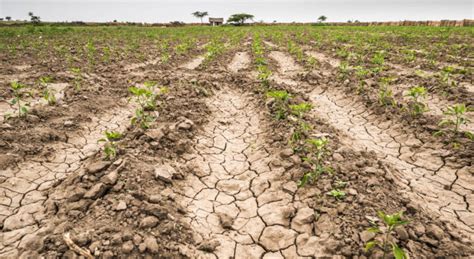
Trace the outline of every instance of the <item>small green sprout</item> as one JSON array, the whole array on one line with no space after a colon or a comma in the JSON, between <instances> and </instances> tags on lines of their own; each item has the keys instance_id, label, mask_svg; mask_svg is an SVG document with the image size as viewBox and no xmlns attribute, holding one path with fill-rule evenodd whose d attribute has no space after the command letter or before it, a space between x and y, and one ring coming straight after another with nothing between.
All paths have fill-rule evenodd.
<instances>
[{"instance_id":1,"label":"small green sprout","mask_svg":"<svg viewBox=\"0 0 474 259\"><path fill-rule=\"evenodd\" d=\"M118 132L112 131L107 131L107 129L104 133L105 138L102 138L97 141L100 142L105 142L104 147L105 159L108 160L113 159L116 157L118 149L117 146L116 142L122 138L122 134Z\"/></svg>"},{"instance_id":2,"label":"small green sprout","mask_svg":"<svg viewBox=\"0 0 474 259\"><path fill-rule=\"evenodd\" d=\"M268 91L266 95L267 95L268 98L272 98L275 100L276 112L275 119L280 120L286 118L287 112L287 103L290 97L290 95L287 91L283 90L271 90L273 91Z\"/></svg>"},{"instance_id":3,"label":"small green sprout","mask_svg":"<svg viewBox=\"0 0 474 259\"><path fill-rule=\"evenodd\" d=\"M337 200L341 200L345 198L346 197L346 193L345 192L338 189L334 189L327 193L327 194L333 197Z\"/></svg>"},{"instance_id":4,"label":"small green sprout","mask_svg":"<svg viewBox=\"0 0 474 259\"><path fill-rule=\"evenodd\" d=\"M407 96L412 98L412 102L410 103L411 113L413 116L417 116L428 110L428 109L427 105L420 100L421 98L425 98L427 94L427 91L425 87L421 86L415 86L411 88L410 88L408 93Z\"/></svg>"},{"instance_id":5,"label":"small green sprout","mask_svg":"<svg viewBox=\"0 0 474 259\"><path fill-rule=\"evenodd\" d=\"M315 179L317 179L321 174L326 172L328 173L332 173L332 168L324 165L326 157L329 153L328 147L329 141L324 137L319 138L309 139L307 141L307 146L308 156L302 159L307 162L312 166L312 171L305 173L298 183L298 187L302 187L308 183L308 182L313 183Z\"/></svg>"},{"instance_id":6,"label":"small green sprout","mask_svg":"<svg viewBox=\"0 0 474 259\"><path fill-rule=\"evenodd\" d=\"M48 89L46 88L43 92L43 99L47 101L48 105L52 106L56 104L57 100L55 95L55 91L52 89Z\"/></svg>"},{"instance_id":7,"label":"small green sprout","mask_svg":"<svg viewBox=\"0 0 474 259\"><path fill-rule=\"evenodd\" d=\"M468 107L463 103L461 104L457 104L449 107L443 112L446 117L437 124L441 127L451 127L452 132L454 137L458 135L460 131L460 127L469 123L470 119L466 115L467 112L474 110L474 109ZM467 131L463 133L470 139L474 139L474 133ZM436 131L435 136L443 135L446 131L441 130L437 132Z\"/></svg>"},{"instance_id":8,"label":"small green sprout","mask_svg":"<svg viewBox=\"0 0 474 259\"><path fill-rule=\"evenodd\" d=\"M12 81L14 82L11 82L11 88L13 91L14 98L9 102L13 105L17 105L18 111L18 116L21 117L26 117L26 116L28 112L29 103L24 102L22 99L25 96L29 96L33 95L30 92L23 90L29 86L20 83L16 81Z\"/></svg>"},{"instance_id":9,"label":"small green sprout","mask_svg":"<svg viewBox=\"0 0 474 259\"><path fill-rule=\"evenodd\" d=\"M379 246L383 251L383 257L381 258L386 258L388 250L388 246L390 242L390 236L397 227L405 225L409 223L408 221L402 219L403 215L403 212L388 215L381 211L379 211L378 216L382 221L385 225L385 228L380 228L375 222L371 222L373 226L371 228L367 229L368 231L376 234L380 234L384 236L382 243L375 240L367 242L364 249L367 252L377 246ZM408 258L404 250L397 245L396 243L392 242L391 244L393 256L397 259L406 259Z\"/></svg>"}]
</instances>

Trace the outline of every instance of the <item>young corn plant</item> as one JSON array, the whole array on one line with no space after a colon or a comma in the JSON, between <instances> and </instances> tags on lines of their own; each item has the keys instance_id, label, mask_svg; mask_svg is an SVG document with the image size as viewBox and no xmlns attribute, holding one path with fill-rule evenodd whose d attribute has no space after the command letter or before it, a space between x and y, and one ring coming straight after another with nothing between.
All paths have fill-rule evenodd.
<instances>
[{"instance_id":1,"label":"young corn plant","mask_svg":"<svg viewBox=\"0 0 474 259\"><path fill-rule=\"evenodd\" d=\"M30 96L32 95L29 91L25 91L25 90L28 86L15 81L11 82L11 90L12 88L14 98L10 101L11 106L12 105L16 105L18 110L18 116L21 117L26 117L26 116L28 112L29 103L28 103L22 99L26 96Z\"/></svg>"},{"instance_id":2,"label":"young corn plant","mask_svg":"<svg viewBox=\"0 0 474 259\"><path fill-rule=\"evenodd\" d=\"M384 228L380 228L376 223L372 222L372 227L367 230L373 233L383 235L383 241L381 242L375 240L367 242L364 249L367 252L376 247L380 247L383 251L383 259L387 258L387 254L389 249L388 246L391 245L391 251L393 256L397 259L406 259L408 258L404 250L398 246L395 242L390 242L391 235L396 228L405 225L409 223L408 221L402 219L403 215L403 212L401 212L389 215L381 211L379 211L377 216L381 219L385 226Z\"/></svg>"},{"instance_id":3,"label":"young corn plant","mask_svg":"<svg viewBox=\"0 0 474 259\"><path fill-rule=\"evenodd\" d=\"M453 138L460 134L460 127L469 123L470 119L466 117L466 113L470 111L474 111L474 109L468 107L463 103L461 104L457 104L449 107L443 112L446 117L437 124L441 127L450 129L453 133ZM470 139L474 139L474 133L465 130L464 135ZM441 135L445 134L446 130L441 130L437 132L436 131L435 135ZM455 146L458 145L455 141L454 143Z\"/></svg>"},{"instance_id":4,"label":"young corn plant","mask_svg":"<svg viewBox=\"0 0 474 259\"><path fill-rule=\"evenodd\" d=\"M275 118L278 120L285 119L287 115L288 111L288 107L287 109L289 98L290 100L290 95L287 91L283 90L271 90L273 91L268 91L266 95L267 95L268 98L273 98L275 102L275 110L276 108L275 114Z\"/></svg>"},{"instance_id":5,"label":"young corn plant","mask_svg":"<svg viewBox=\"0 0 474 259\"><path fill-rule=\"evenodd\" d=\"M305 173L298 183L298 187L302 187L309 183L313 183L321 174L325 173L332 173L332 168L325 165L326 158L329 153L328 146L329 141L324 137L321 138L307 139L307 146L308 156L302 159L307 162L312 166L312 171Z\"/></svg>"},{"instance_id":6,"label":"young corn plant","mask_svg":"<svg viewBox=\"0 0 474 259\"><path fill-rule=\"evenodd\" d=\"M113 159L117 156L118 150L117 144L116 142L122 138L122 134L118 132L113 131L109 131L105 130L104 135L105 137L98 140L98 142L105 142L104 147L104 152L106 161L107 160Z\"/></svg>"},{"instance_id":7,"label":"young corn plant","mask_svg":"<svg viewBox=\"0 0 474 259\"><path fill-rule=\"evenodd\" d=\"M291 144L295 144L299 142L302 138L302 136L308 132L311 128L309 124L304 121L304 115L312 109L312 105L308 103L299 103L301 104L289 105L290 112L295 116L294 120L297 124L295 129L292 135L291 134L290 142Z\"/></svg>"},{"instance_id":8,"label":"young corn plant","mask_svg":"<svg viewBox=\"0 0 474 259\"><path fill-rule=\"evenodd\" d=\"M421 101L421 99L425 98L427 94L427 91L425 87L421 86L416 86L409 89L407 96L411 98L411 101L409 105L412 116L416 116L420 115L426 111L428 110L428 108L426 104Z\"/></svg>"}]
</instances>

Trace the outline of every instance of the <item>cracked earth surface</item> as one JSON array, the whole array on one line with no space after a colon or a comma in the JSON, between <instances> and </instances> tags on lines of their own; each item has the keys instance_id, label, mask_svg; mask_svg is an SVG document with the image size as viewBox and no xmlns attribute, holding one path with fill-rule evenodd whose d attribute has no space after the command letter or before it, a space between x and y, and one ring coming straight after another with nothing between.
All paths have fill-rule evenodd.
<instances>
[{"instance_id":1,"label":"cracked earth surface","mask_svg":"<svg viewBox=\"0 0 474 259\"><path fill-rule=\"evenodd\" d=\"M45 221L46 198L45 193L54 186L55 182L78 170L83 160L98 151L102 145L96 142L102 137L105 130L123 131L126 127L132 110L128 107L122 107L97 117L93 117L91 122L82 126L82 130L69 136L67 142L54 144L48 147L50 152L48 157L35 158L18 164L13 167L0 171L0 220L3 226L3 230L0 234L0 257L7 256L15 256L18 248L23 248L29 237L39 230L39 226Z\"/></svg>"},{"instance_id":2,"label":"cracked earth surface","mask_svg":"<svg viewBox=\"0 0 474 259\"><path fill-rule=\"evenodd\" d=\"M342 142L357 150L375 151L380 159L386 161L396 169L396 176L399 183L406 188L407 194L412 195L412 199L430 211L439 215L444 220L450 222L470 233L474 233L474 213L472 205L474 201L474 182L472 166L459 164L449 156L449 152L443 149L440 144L430 143L424 143L413 134L405 130L395 121L385 121L376 115L367 110L364 105L353 98L347 98L344 94L333 91L316 88L308 95L314 105L313 110L316 116L323 118L347 137ZM293 62L289 56L283 53L271 56L281 67ZM279 59L278 56L287 56L283 59Z\"/></svg>"},{"instance_id":3,"label":"cracked earth surface","mask_svg":"<svg viewBox=\"0 0 474 259\"><path fill-rule=\"evenodd\" d=\"M188 211L186 219L199 236L198 240L214 240L220 244L212 254L203 254L204 257L231 258L271 258L294 258L304 254L313 255L317 247L311 247L316 242L312 238L314 211L301 202L296 192L296 183L283 181L284 168L271 165L274 158L270 149L264 140L268 134L257 109L245 100L246 96L234 90L224 89L209 104L213 113L210 121L197 139L197 143L194 147L195 154L185 158L188 165L193 168L197 168L177 190L181 190L178 199Z\"/></svg>"}]
</instances>

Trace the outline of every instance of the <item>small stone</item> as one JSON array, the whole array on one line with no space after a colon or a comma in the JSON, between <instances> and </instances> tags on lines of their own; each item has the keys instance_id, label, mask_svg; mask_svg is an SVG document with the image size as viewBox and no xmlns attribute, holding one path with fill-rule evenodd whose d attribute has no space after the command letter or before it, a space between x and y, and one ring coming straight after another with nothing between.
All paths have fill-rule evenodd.
<instances>
[{"instance_id":1,"label":"small stone","mask_svg":"<svg viewBox=\"0 0 474 259\"><path fill-rule=\"evenodd\" d=\"M134 247L134 245L132 241L128 241L122 244L122 252L126 254L128 254L133 251Z\"/></svg>"},{"instance_id":2,"label":"small stone","mask_svg":"<svg viewBox=\"0 0 474 259\"><path fill-rule=\"evenodd\" d=\"M84 198L95 199L104 196L108 188L102 183L99 183L95 185L84 194Z\"/></svg>"},{"instance_id":3,"label":"small stone","mask_svg":"<svg viewBox=\"0 0 474 259\"><path fill-rule=\"evenodd\" d=\"M366 230L362 232L358 235L360 235L360 239L362 240L364 244L373 239L374 237L375 239L376 234L372 232Z\"/></svg>"},{"instance_id":4,"label":"small stone","mask_svg":"<svg viewBox=\"0 0 474 259\"><path fill-rule=\"evenodd\" d=\"M218 216L221 224L224 229L232 229L232 227L234 220L230 215L223 213L218 213Z\"/></svg>"},{"instance_id":5,"label":"small stone","mask_svg":"<svg viewBox=\"0 0 474 259\"><path fill-rule=\"evenodd\" d=\"M431 224L426 228L426 232L428 235L429 236L436 238L438 240L442 240L444 236L444 232L441 228L436 225L432 224Z\"/></svg>"},{"instance_id":6,"label":"small stone","mask_svg":"<svg viewBox=\"0 0 474 259\"><path fill-rule=\"evenodd\" d=\"M116 207L115 210L120 211L127 209L127 205L125 201L121 200Z\"/></svg>"},{"instance_id":7,"label":"small stone","mask_svg":"<svg viewBox=\"0 0 474 259\"><path fill-rule=\"evenodd\" d=\"M102 254L102 258L114 258L114 253L111 251L107 251ZM74 258L73 256L72 258Z\"/></svg>"},{"instance_id":8,"label":"small stone","mask_svg":"<svg viewBox=\"0 0 474 259\"><path fill-rule=\"evenodd\" d=\"M140 235L136 234L133 236L133 242L137 247L142 241L142 237Z\"/></svg>"},{"instance_id":9,"label":"small stone","mask_svg":"<svg viewBox=\"0 0 474 259\"><path fill-rule=\"evenodd\" d=\"M158 218L157 218L153 216L148 216L141 220L140 225L141 228L151 228L155 227L158 223L159 222Z\"/></svg>"},{"instance_id":10,"label":"small stone","mask_svg":"<svg viewBox=\"0 0 474 259\"><path fill-rule=\"evenodd\" d=\"M158 141L164 137L165 135L163 128L160 128L156 129L150 129L146 131L145 135L152 139L156 141Z\"/></svg>"},{"instance_id":11,"label":"small stone","mask_svg":"<svg viewBox=\"0 0 474 259\"><path fill-rule=\"evenodd\" d=\"M87 164L86 170L88 173L93 174L94 174L103 170L107 168L110 164L110 162L106 161L96 161L98 162L94 162L88 165Z\"/></svg>"},{"instance_id":12,"label":"small stone","mask_svg":"<svg viewBox=\"0 0 474 259\"><path fill-rule=\"evenodd\" d=\"M419 240L423 242L432 246L437 247L439 243L437 240L430 238L427 236L425 235L419 238Z\"/></svg>"},{"instance_id":13,"label":"small stone","mask_svg":"<svg viewBox=\"0 0 474 259\"><path fill-rule=\"evenodd\" d=\"M379 180L376 178L370 178L367 182L367 186L377 186L379 184Z\"/></svg>"},{"instance_id":14,"label":"small stone","mask_svg":"<svg viewBox=\"0 0 474 259\"><path fill-rule=\"evenodd\" d=\"M159 247L155 237L150 236L145 238L144 243L146 247L147 250L152 253L157 253L159 251Z\"/></svg>"},{"instance_id":15,"label":"small stone","mask_svg":"<svg viewBox=\"0 0 474 259\"><path fill-rule=\"evenodd\" d=\"M162 165L156 168L155 169L155 178L158 180L160 180L167 183L172 183L172 178L176 173L175 169L172 167L168 165Z\"/></svg>"},{"instance_id":16,"label":"small stone","mask_svg":"<svg viewBox=\"0 0 474 259\"><path fill-rule=\"evenodd\" d=\"M220 242L216 240L205 240L205 241L201 243L198 247L198 249L203 251L208 252L210 253L215 251L218 246L220 246Z\"/></svg>"},{"instance_id":17,"label":"small stone","mask_svg":"<svg viewBox=\"0 0 474 259\"><path fill-rule=\"evenodd\" d=\"M76 187L78 188L75 188L69 193L67 195L68 198L67 199L68 202L75 202L80 200L85 195L86 191L86 190L80 187Z\"/></svg>"},{"instance_id":18,"label":"small stone","mask_svg":"<svg viewBox=\"0 0 474 259\"><path fill-rule=\"evenodd\" d=\"M177 125L177 128L180 129L184 130L188 130L192 128L194 124L191 120L187 119L185 119L185 120Z\"/></svg>"},{"instance_id":19,"label":"small stone","mask_svg":"<svg viewBox=\"0 0 474 259\"><path fill-rule=\"evenodd\" d=\"M348 190L347 188L347 193L351 195L356 196L358 194L357 190L353 189L354 188L349 188Z\"/></svg>"},{"instance_id":20,"label":"small stone","mask_svg":"<svg viewBox=\"0 0 474 259\"><path fill-rule=\"evenodd\" d=\"M290 182L288 182L283 185L283 190L288 193L293 195L294 194L295 194L298 188L296 183L292 181Z\"/></svg>"},{"instance_id":21,"label":"small stone","mask_svg":"<svg viewBox=\"0 0 474 259\"><path fill-rule=\"evenodd\" d=\"M409 237L408 233L404 227L397 227L399 228L395 228L395 231L400 239L401 240L408 240L409 238Z\"/></svg>"},{"instance_id":22,"label":"small stone","mask_svg":"<svg viewBox=\"0 0 474 259\"><path fill-rule=\"evenodd\" d=\"M339 153L335 153L334 152L333 157L334 160L339 162L344 160L344 157Z\"/></svg>"},{"instance_id":23,"label":"small stone","mask_svg":"<svg viewBox=\"0 0 474 259\"><path fill-rule=\"evenodd\" d=\"M289 148L285 149L280 152L280 157L283 158L287 158L293 155L294 154L293 149Z\"/></svg>"},{"instance_id":24,"label":"small stone","mask_svg":"<svg viewBox=\"0 0 474 259\"><path fill-rule=\"evenodd\" d=\"M365 172L369 174L377 174L378 172L378 170L376 168L372 167L367 167L366 169L365 167Z\"/></svg>"},{"instance_id":25,"label":"small stone","mask_svg":"<svg viewBox=\"0 0 474 259\"><path fill-rule=\"evenodd\" d=\"M74 125L74 122L70 120L66 120L64 123L65 128L66 127L70 127Z\"/></svg>"},{"instance_id":26,"label":"small stone","mask_svg":"<svg viewBox=\"0 0 474 259\"><path fill-rule=\"evenodd\" d=\"M278 251L288 247L295 242L296 234L295 230L288 229L282 226L269 226L264 229L260 238L261 243L264 248L270 251Z\"/></svg>"},{"instance_id":27,"label":"small stone","mask_svg":"<svg viewBox=\"0 0 474 259\"><path fill-rule=\"evenodd\" d=\"M291 224L292 228L293 229L301 233L305 232L310 233L311 233L312 229L312 224L315 219L314 214L314 210L308 207L306 207L298 210L295 217L293 219Z\"/></svg>"},{"instance_id":28,"label":"small stone","mask_svg":"<svg viewBox=\"0 0 474 259\"><path fill-rule=\"evenodd\" d=\"M426 231L426 227L425 229L424 225L420 224L416 224L413 228L415 232L415 234L419 237L424 235Z\"/></svg>"},{"instance_id":29,"label":"small stone","mask_svg":"<svg viewBox=\"0 0 474 259\"><path fill-rule=\"evenodd\" d=\"M302 162L301 158L297 155L293 155L289 158L290 160L294 165L298 165L302 163Z\"/></svg>"},{"instance_id":30,"label":"small stone","mask_svg":"<svg viewBox=\"0 0 474 259\"><path fill-rule=\"evenodd\" d=\"M154 204L158 203L163 200L163 197L161 195L157 194L154 194L150 196L148 200L151 203L156 203Z\"/></svg>"},{"instance_id":31,"label":"small stone","mask_svg":"<svg viewBox=\"0 0 474 259\"><path fill-rule=\"evenodd\" d=\"M118 179L118 174L117 170L115 170L111 172L104 176L100 179L101 181L102 182L107 185L115 185Z\"/></svg>"}]
</instances>

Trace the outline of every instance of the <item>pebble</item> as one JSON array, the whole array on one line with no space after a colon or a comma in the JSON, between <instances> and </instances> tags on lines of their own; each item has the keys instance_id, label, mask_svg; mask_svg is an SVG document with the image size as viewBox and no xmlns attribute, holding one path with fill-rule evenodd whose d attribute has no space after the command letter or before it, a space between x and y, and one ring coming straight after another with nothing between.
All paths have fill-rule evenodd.
<instances>
[{"instance_id":1,"label":"pebble","mask_svg":"<svg viewBox=\"0 0 474 259\"><path fill-rule=\"evenodd\" d=\"M134 247L133 243L131 242L133 241L128 241L122 244L122 252L126 254L128 254L133 251Z\"/></svg>"},{"instance_id":2,"label":"pebble","mask_svg":"<svg viewBox=\"0 0 474 259\"><path fill-rule=\"evenodd\" d=\"M144 243L146 247L147 250L152 253L157 253L159 249L158 242L157 244L156 238L150 236L145 238Z\"/></svg>"},{"instance_id":3,"label":"pebble","mask_svg":"<svg viewBox=\"0 0 474 259\"><path fill-rule=\"evenodd\" d=\"M360 239L364 242L362 243L366 243L371 240L376 236L376 234L366 230L360 233Z\"/></svg>"},{"instance_id":4,"label":"pebble","mask_svg":"<svg viewBox=\"0 0 474 259\"><path fill-rule=\"evenodd\" d=\"M140 221L140 227L143 228L151 228L155 227L158 223L159 222L158 218L157 218L153 216L148 216L146 217Z\"/></svg>"},{"instance_id":5,"label":"pebble","mask_svg":"<svg viewBox=\"0 0 474 259\"><path fill-rule=\"evenodd\" d=\"M127 207L127 205L125 201L121 200L121 202L120 200L118 204L115 209L115 210L120 211L125 210Z\"/></svg>"}]
</instances>

